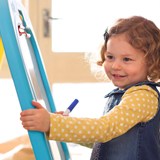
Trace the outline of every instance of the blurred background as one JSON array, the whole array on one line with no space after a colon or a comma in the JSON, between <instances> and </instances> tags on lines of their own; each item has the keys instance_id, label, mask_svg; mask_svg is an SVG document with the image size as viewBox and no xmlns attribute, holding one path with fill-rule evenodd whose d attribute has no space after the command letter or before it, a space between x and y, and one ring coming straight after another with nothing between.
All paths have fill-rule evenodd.
<instances>
[{"instance_id":1,"label":"blurred background","mask_svg":"<svg viewBox=\"0 0 160 160\"><path fill-rule=\"evenodd\" d=\"M160 27L159 11L160 1L158 0L140 0L129 0L68 0L21 0L31 20L34 30L41 52L49 83L53 96L57 110L65 110L68 106L76 97L80 102L71 114L72 116L81 117L98 117L102 115L105 102L104 95L113 89L112 84L102 76L101 76L99 68L89 64L87 58L93 54L98 55L100 46L103 41L103 34L106 28L110 26L116 19L136 15L141 15L155 22L158 27ZM11 145L12 140L16 138L27 134L27 132L22 128L19 115L21 111L16 93L6 59L5 54L0 57L0 95L1 99L0 104L0 159L8 159L3 157L11 157L9 156L18 150L13 150L13 148L20 144L14 141L15 145L9 149L5 150L3 144ZM68 144L73 160L89 159L91 151L91 149L74 144ZM96 69L96 72L92 72ZM14 152L10 152L11 149Z\"/></svg>"}]
</instances>

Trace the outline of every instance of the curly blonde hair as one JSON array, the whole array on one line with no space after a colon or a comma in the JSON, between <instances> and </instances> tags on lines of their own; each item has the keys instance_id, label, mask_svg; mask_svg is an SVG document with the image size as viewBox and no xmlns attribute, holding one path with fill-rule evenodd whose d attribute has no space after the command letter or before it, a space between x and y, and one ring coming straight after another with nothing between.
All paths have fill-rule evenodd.
<instances>
[{"instance_id":1,"label":"curly blonde hair","mask_svg":"<svg viewBox=\"0 0 160 160\"><path fill-rule=\"evenodd\" d=\"M109 29L110 30L105 32L104 36L105 40L104 44L102 46L100 54L101 54L101 60L96 63L101 66L105 60L105 58L104 54L107 49L107 42L110 37L113 36L120 34L125 34L129 43L135 48L140 50L144 52L145 57L147 61L148 71L148 79L152 81L158 81L160 78L160 31L159 29L152 21L140 16L133 16L131 17L117 20L117 22Z\"/></svg>"}]
</instances>

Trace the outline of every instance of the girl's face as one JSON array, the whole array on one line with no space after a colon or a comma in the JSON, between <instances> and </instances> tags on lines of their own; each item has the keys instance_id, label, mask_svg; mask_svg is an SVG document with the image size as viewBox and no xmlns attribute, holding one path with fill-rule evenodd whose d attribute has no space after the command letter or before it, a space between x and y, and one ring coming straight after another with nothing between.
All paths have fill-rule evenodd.
<instances>
[{"instance_id":1,"label":"girl's face","mask_svg":"<svg viewBox=\"0 0 160 160\"><path fill-rule=\"evenodd\" d=\"M147 80L147 64L146 60L144 56L145 56L143 52L132 47L127 41L125 37L125 35L121 34L123 35L118 35L110 37L107 43L107 52L106 50L105 55L104 68L106 73L108 77L112 82L114 85L122 89L123 89L127 86L133 84L143 81Z\"/></svg>"}]
</instances>

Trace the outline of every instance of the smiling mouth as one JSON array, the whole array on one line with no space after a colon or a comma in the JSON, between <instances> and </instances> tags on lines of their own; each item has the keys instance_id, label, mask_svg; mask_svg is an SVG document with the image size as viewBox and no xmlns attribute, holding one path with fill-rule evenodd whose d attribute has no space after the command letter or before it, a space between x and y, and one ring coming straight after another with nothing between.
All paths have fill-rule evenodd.
<instances>
[{"instance_id":1,"label":"smiling mouth","mask_svg":"<svg viewBox=\"0 0 160 160\"><path fill-rule=\"evenodd\" d=\"M115 78L122 78L127 77L125 75L113 74L111 75Z\"/></svg>"}]
</instances>

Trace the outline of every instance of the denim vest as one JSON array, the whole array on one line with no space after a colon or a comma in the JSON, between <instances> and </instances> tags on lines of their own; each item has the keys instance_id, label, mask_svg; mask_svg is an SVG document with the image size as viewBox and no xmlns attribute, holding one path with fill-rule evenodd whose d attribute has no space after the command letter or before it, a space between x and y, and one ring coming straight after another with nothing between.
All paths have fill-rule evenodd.
<instances>
[{"instance_id":1,"label":"denim vest","mask_svg":"<svg viewBox=\"0 0 160 160\"><path fill-rule=\"evenodd\" d=\"M158 111L154 118L153 118L149 121L145 123L140 123L136 125L132 128L126 133L105 143L95 143L91 156L91 160L160 160L160 110L158 110ZM104 97L108 97L108 101L106 105L104 110L104 114L108 112L110 110L116 105L118 105L121 100L121 98L127 89L128 89L133 86L129 86L124 90L115 89L107 95ZM156 87L157 85L156 83L150 82L146 81L148 82L142 82L135 85L138 86L145 84L151 87L160 95ZM160 101L158 98L159 102L159 108L160 106Z\"/></svg>"}]
</instances>

